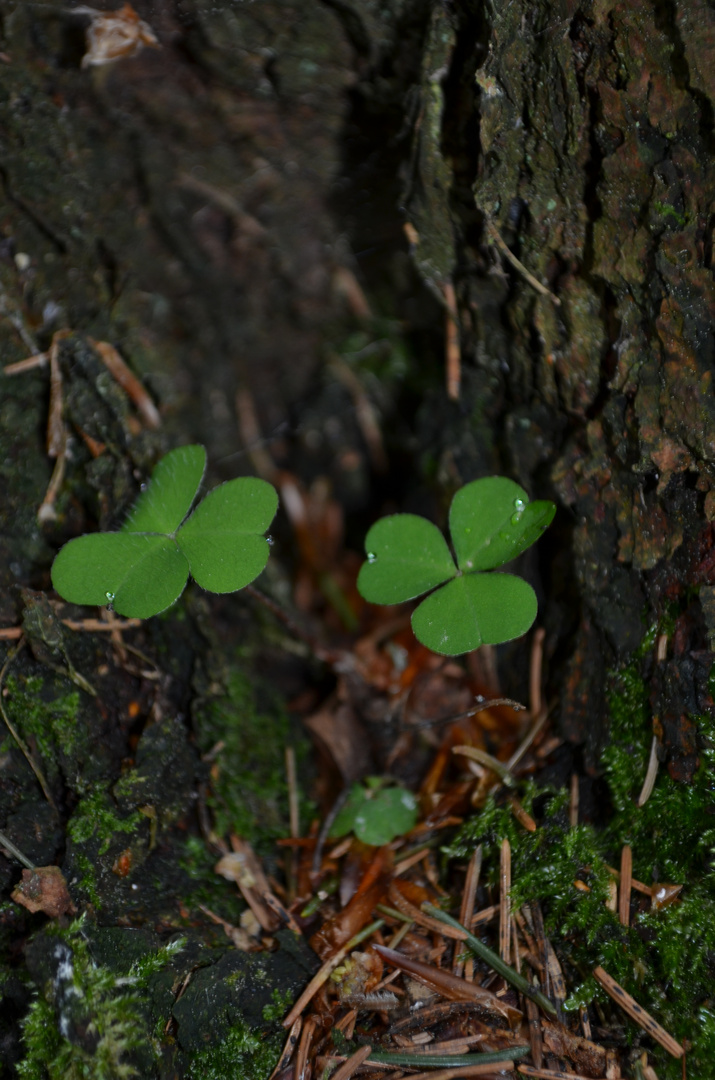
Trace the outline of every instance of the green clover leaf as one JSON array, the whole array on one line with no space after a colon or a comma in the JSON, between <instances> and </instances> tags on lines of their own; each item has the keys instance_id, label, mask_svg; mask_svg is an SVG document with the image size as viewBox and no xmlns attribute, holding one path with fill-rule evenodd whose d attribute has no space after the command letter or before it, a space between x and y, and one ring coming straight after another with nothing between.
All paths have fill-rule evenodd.
<instances>
[{"instance_id":1,"label":"green clover leaf","mask_svg":"<svg viewBox=\"0 0 715 1080\"><path fill-rule=\"evenodd\" d=\"M232 592L242 588L258 576L267 564L270 548L264 535L275 515L278 503L277 494L271 485L262 480L254 478L239 478L225 483L211 491L177 533L177 542L189 561L191 573L199 585L209 591L220 593Z\"/></svg>"},{"instance_id":2,"label":"green clover leaf","mask_svg":"<svg viewBox=\"0 0 715 1080\"><path fill-rule=\"evenodd\" d=\"M202 480L207 458L203 446L186 446L170 452L157 465L145 490L141 493L120 533L89 534L70 541L59 552L52 566L52 584L63 598L76 604L111 605L119 614L129 617L147 618L164 610L179 598L191 573L198 584L209 591L224 593L242 588L256 578L267 562L269 546L264 534L277 510L277 494L271 485L256 478L242 478L224 483L209 493L184 523Z\"/></svg>"},{"instance_id":3,"label":"green clover leaf","mask_svg":"<svg viewBox=\"0 0 715 1080\"><path fill-rule=\"evenodd\" d=\"M416 823L418 811L417 801L414 795L406 789L394 786L386 787L380 777L368 777L364 786L358 783L354 784L347 801L337 816L331 830L330 836L339 837L352 831L364 843L373 846L381 846L410 830Z\"/></svg>"},{"instance_id":4,"label":"green clover leaf","mask_svg":"<svg viewBox=\"0 0 715 1080\"><path fill-rule=\"evenodd\" d=\"M368 559L361 569L358 579L358 588L364 598L371 602L385 604L399 603L416 597L455 576L457 570L444 537L437 527L425 518L409 514L396 514L382 519L372 526L367 535L365 542Z\"/></svg>"},{"instance_id":5,"label":"green clover leaf","mask_svg":"<svg viewBox=\"0 0 715 1080\"><path fill-rule=\"evenodd\" d=\"M412 626L418 640L437 653L455 655L476 649L482 644L498 644L522 635L532 626L538 607L533 589L520 578L504 573L483 573L513 559L534 542L549 525L556 511L553 503L546 501L529 502L526 492L512 480L490 476L470 483L455 494L449 513L450 532L456 557L456 566L442 534L428 520L409 514L394 514L379 521L369 530L365 543L368 559L359 572L358 589L367 601L384 604L399 603L435 589L413 612Z\"/></svg>"}]
</instances>

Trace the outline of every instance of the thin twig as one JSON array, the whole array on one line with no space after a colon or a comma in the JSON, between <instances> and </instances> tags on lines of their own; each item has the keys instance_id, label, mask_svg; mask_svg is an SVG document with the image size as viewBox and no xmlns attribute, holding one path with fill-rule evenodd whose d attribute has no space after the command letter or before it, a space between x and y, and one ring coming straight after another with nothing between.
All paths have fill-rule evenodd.
<instances>
[{"instance_id":1,"label":"thin twig","mask_svg":"<svg viewBox=\"0 0 715 1080\"><path fill-rule=\"evenodd\" d=\"M7 376L12 376L36 369L40 367L45 367L49 358L47 352L42 352L28 357L22 360L10 364L4 367L3 374Z\"/></svg>"},{"instance_id":2,"label":"thin twig","mask_svg":"<svg viewBox=\"0 0 715 1080\"><path fill-rule=\"evenodd\" d=\"M452 747L452 753L458 755L464 756L481 764L496 774L503 783L509 786L515 786L516 782L506 765L486 752L479 748L467 745L460 745Z\"/></svg>"},{"instance_id":3,"label":"thin twig","mask_svg":"<svg viewBox=\"0 0 715 1080\"><path fill-rule=\"evenodd\" d=\"M544 726L552 710L556 706L554 701L547 707L543 708L540 714L535 718L532 726L526 736L506 763L509 770L512 772L524 756Z\"/></svg>"},{"instance_id":4,"label":"thin twig","mask_svg":"<svg viewBox=\"0 0 715 1080\"><path fill-rule=\"evenodd\" d=\"M297 838L299 834L299 800L297 783L295 749L286 745L285 752L285 758L288 792L290 832L292 838ZM294 847L289 854L287 872L289 897L294 898L297 877L298 857L298 850Z\"/></svg>"},{"instance_id":5,"label":"thin twig","mask_svg":"<svg viewBox=\"0 0 715 1080\"><path fill-rule=\"evenodd\" d=\"M458 315L455 290L452 281L446 281L442 286L446 309L445 326L446 389L448 397L455 401L459 400L461 380L461 355L460 348Z\"/></svg>"},{"instance_id":6,"label":"thin twig","mask_svg":"<svg viewBox=\"0 0 715 1080\"><path fill-rule=\"evenodd\" d=\"M10 651L0 671L0 712L7 727L34 773L47 800L57 813L57 807L43 773L30 750L13 725L4 707L2 700L2 687L6 673L10 665L25 644L25 639L21 638L15 648Z\"/></svg>"},{"instance_id":7,"label":"thin twig","mask_svg":"<svg viewBox=\"0 0 715 1080\"><path fill-rule=\"evenodd\" d=\"M489 710L498 706L508 706L517 711L525 711L526 707L522 704L512 699L503 697L498 697L490 699L482 699L474 706L464 712L446 717L422 722L411 726L415 729L428 728L450 723L455 723Z\"/></svg>"},{"instance_id":8,"label":"thin twig","mask_svg":"<svg viewBox=\"0 0 715 1080\"><path fill-rule=\"evenodd\" d=\"M511 264L537 292L544 296L548 296L556 306L561 306L561 301L553 292L534 277L511 251L497 230L492 220L488 216L486 220L487 230L503 254Z\"/></svg>"},{"instance_id":9,"label":"thin twig","mask_svg":"<svg viewBox=\"0 0 715 1080\"><path fill-rule=\"evenodd\" d=\"M35 865L25 856L3 832L0 832L0 846L6 849L7 852L28 869L32 871L36 869Z\"/></svg>"},{"instance_id":10,"label":"thin twig","mask_svg":"<svg viewBox=\"0 0 715 1080\"><path fill-rule=\"evenodd\" d=\"M539 628L533 633L530 662L529 697L531 716L536 717L542 712L542 699L541 688L543 661L543 648L545 636L544 628Z\"/></svg>"}]
</instances>

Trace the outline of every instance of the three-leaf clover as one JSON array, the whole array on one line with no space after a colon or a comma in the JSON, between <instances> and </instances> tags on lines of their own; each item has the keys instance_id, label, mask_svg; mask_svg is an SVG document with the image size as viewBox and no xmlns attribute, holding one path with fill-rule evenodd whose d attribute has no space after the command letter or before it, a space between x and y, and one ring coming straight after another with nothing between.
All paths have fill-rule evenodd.
<instances>
[{"instance_id":1,"label":"three-leaf clover","mask_svg":"<svg viewBox=\"0 0 715 1080\"><path fill-rule=\"evenodd\" d=\"M165 610L182 594L190 574L202 588L218 593L232 592L252 582L266 565L270 546L264 535L276 512L278 500L273 486L257 478L239 478L223 483L210 492L187 519L202 480L206 463L205 448L194 444L171 451L158 463L119 533L91 533L69 541L56 556L52 568L52 582L57 592L68 602L98 606L110 604L121 616L146 618Z\"/></svg>"},{"instance_id":2,"label":"three-leaf clover","mask_svg":"<svg viewBox=\"0 0 715 1080\"><path fill-rule=\"evenodd\" d=\"M413 828L417 820L418 810L416 797L408 790L395 786L385 786L385 781L379 777L366 777L365 786L359 783L353 785L347 801L338 814L330 831L330 836L339 837L352 831L362 843L380 847Z\"/></svg>"},{"instance_id":3,"label":"three-leaf clover","mask_svg":"<svg viewBox=\"0 0 715 1080\"><path fill-rule=\"evenodd\" d=\"M358 588L364 599L377 604L397 604L431 592L412 614L412 626L417 639L435 652L453 656L476 649L482 644L498 644L522 635L530 628L537 614L537 600L532 587L522 579L507 573L485 573L513 559L535 541L552 521L556 506L550 501L529 502L526 492L513 481L499 477L488 477L471 482L457 492L450 507L449 525L456 563L442 534L429 520L409 513L386 516L370 528L365 541L367 558L358 575Z\"/></svg>"}]
</instances>

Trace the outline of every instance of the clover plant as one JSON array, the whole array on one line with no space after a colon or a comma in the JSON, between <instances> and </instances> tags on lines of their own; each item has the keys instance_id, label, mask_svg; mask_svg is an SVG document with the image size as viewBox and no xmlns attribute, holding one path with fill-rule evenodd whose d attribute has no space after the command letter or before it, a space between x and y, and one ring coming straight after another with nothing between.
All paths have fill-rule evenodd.
<instances>
[{"instance_id":1,"label":"clover plant","mask_svg":"<svg viewBox=\"0 0 715 1080\"><path fill-rule=\"evenodd\" d=\"M359 840L368 845L381 846L410 830L416 824L418 811L416 798L409 790L395 786L387 786L383 778L372 776L366 778L364 784L354 783L347 801L338 814L330 831L330 836L339 837L352 831Z\"/></svg>"},{"instance_id":2,"label":"clover plant","mask_svg":"<svg viewBox=\"0 0 715 1080\"><path fill-rule=\"evenodd\" d=\"M364 599L377 604L397 604L430 592L412 614L412 626L418 640L437 653L455 655L470 651L484 644L498 644L522 635L530 628L537 614L537 599L531 586L519 577L505 573L487 572L515 558L535 541L552 521L556 509L552 501L529 502L526 492L513 481L499 477L488 477L468 483L455 494L450 508L449 525L456 563L441 531L427 519L409 513L386 516L371 527L365 541L367 559L359 573L357 586Z\"/></svg>"},{"instance_id":3,"label":"clover plant","mask_svg":"<svg viewBox=\"0 0 715 1080\"><path fill-rule=\"evenodd\" d=\"M269 543L264 535L276 512L278 500L272 485L258 478L237 478L211 490L187 518L205 473L206 453L202 446L192 445L172 450L158 463L120 531L88 534L69 541L59 552L52 566L52 582L57 592L70 603L112 606L121 616L146 618L167 609L183 592L190 574L203 589L220 594L241 589L261 574L269 556Z\"/></svg>"}]
</instances>

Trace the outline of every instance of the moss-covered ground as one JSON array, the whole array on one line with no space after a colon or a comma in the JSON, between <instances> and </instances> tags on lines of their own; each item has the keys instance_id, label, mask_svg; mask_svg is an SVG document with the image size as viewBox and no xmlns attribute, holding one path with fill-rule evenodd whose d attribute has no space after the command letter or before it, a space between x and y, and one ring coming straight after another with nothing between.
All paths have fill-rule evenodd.
<instances>
[{"instance_id":1,"label":"moss-covered ground","mask_svg":"<svg viewBox=\"0 0 715 1080\"><path fill-rule=\"evenodd\" d=\"M650 633L629 664L611 673L609 681L610 733L602 761L606 783L596 822L569 826L569 792L527 783L522 792L523 806L540 824L534 833L519 825L508 802L490 797L484 808L462 828L447 851L450 856L466 856L481 842L493 883L498 878L499 846L505 836L512 846L513 905L537 901L543 906L546 930L555 944L571 989L565 1008L574 1009L594 1001L608 1011L610 1002L590 973L599 964L680 1041L688 1046L689 1075L705 1078L715 1077L715 725L710 715L692 717L697 726L700 763L691 783L675 782L662 767L649 800L640 808L637 803L644 779L653 733L652 711L643 670L652 660L654 635ZM680 896L661 908L633 893L630 927L624 927L606 904L612 875L608 867L619 867L622 845L632 846L633 877L649 886L654 882L683 886ZM678 1080L682 1064L653 1045L657 1075ZM635 1048L644 1040L642 1030L626 1019L627 1036Z\"/></svg>"}]
</instances>

